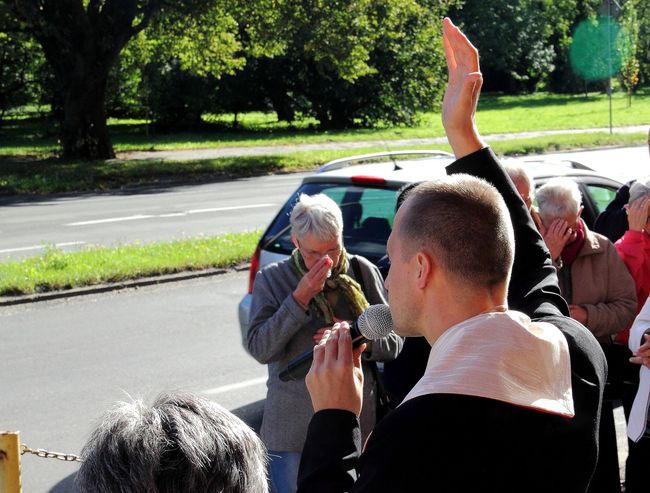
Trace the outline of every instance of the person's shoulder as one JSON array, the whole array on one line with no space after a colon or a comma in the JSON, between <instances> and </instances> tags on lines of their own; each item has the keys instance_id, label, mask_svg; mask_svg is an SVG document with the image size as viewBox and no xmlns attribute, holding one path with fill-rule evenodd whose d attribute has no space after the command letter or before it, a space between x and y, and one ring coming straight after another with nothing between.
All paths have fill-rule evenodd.
<instances>
[{"instance_id":1,"label":"person's shoulder","mask_svg":"<svg viewBox=\"0 0 650 493\"><path fill-rule=\"evenodd\" d=\"M357 259L356 260L361 267L364 268L373 270L378 268L372 262L365 257L360 255L353 254L349 254L349 258L351 262L353 258L354 259Z\"/></svg>"},{"instance_id":2,"label":"person's shoulder","mask_svg":"<svg viewBox=\"0 0 650 493\"><path fill-rule=\"evenodd\" d=\"M260 271L265 273L272 272L283 271L291 267L292 260L290 256L288 258L277 261L269 264L263 267Z\"/></svg>"},{"instance_id":3,"label":"person's shoulder","mask_svg":"<svg viewBox=\"0 0 650 493\"><path fill-rule=\"evenodd\" d=\"M587 229L586 234L586 245L591 252L592 253L600 253L607 252L611 249L614 249L614 245L609 238L603 235L592 230Z\"/></svg>"},{"instance_id":4,"label":"person's shoulder","mask_svg":"<svg viewBox=\"0 0 650 493\"><path fill-rule=\"evenodd\" d=\"M295 273L292 267L292 260L291 257L278 261L264 266L258 273L255 280L262 279L274 280L280 278L295 277Z\"/></svg>"}]
</instances>

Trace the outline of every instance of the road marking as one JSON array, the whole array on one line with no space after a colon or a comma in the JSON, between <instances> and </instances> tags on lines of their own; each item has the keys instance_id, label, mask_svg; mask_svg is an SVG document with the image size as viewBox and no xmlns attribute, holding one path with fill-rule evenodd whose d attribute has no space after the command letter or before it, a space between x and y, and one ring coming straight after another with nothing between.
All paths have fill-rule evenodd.
<instances>
[{"instance_id":1,"label":"road marking","mask_svg":"<svg viewBox=\"0 0 650 493\"><path fill-rule=\"evenodd\" d=\"M133 215L135 216L120 217L97 220L84 221L69 223L65 224L65 226L78 226L87 225L108 223L124 221L130 221L135 220L146 219L156 217L151 215Z\"/></svg>"},{"instance_id":2,"label":"road marking","mask_svg":"<svg viewBox=\"0 0 650 493\"><path fill-rule=\"evenodd\" d=\"M188 214L192 214L212 212L227 211L232 210L245 209L267 207L274 206L277 204L269 203L264 204L258 204L243 206L239 206L225 207L205 209L200 209L187 211Z\"/></svg>"},{"instance_id":3,"label":"road marking","mask_svg":"<svg viewBox=\"0 0 650 493\"><path fill-rule=\"evenodd\" d=\"M146 219L159 218L180 217L191 214L209 213L216 212L228 211L245 209L260 208L276 206L278 204L272 203L264 203L262 204L256 204L241 206L222 207L216 208L190 210L183 212L179 212L154 215L138 215L83 221L64 224L64 226L82 226L109 223L125 221L129 221Z\"/></svg>"},{"instance_id":4,"label":"road marking","mask_svg":"<svg viewBox=\"0 0 650 493\"><path fill-rule=\"evenodd\" d=\"M202 391L203 394L212 395L219 394L231 391L262 384L267 381L267 376L261 377L219 387Z\"/></svg>"},{"instance_id":5,"label":"road marking","mask_svg":"<svg viewBox=\"0 0 650 493\"><path fill-rule=\"evenodd\" d=\"M35 245L33 246L23 247L8 249L4 249L0 250L0 253L5 253L25 251L44 249L50 245ZM78 241L76 242L71 242L57 243L52 246L59 248L63 247L80 245L87 244L83 241Z\"/></svg>"}]
</instances>

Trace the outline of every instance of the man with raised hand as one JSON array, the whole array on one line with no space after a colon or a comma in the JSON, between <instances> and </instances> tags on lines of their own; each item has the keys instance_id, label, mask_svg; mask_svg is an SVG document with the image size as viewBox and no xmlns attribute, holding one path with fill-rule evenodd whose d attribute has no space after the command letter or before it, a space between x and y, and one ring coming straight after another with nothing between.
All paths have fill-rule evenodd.
<instances>
[{"instance_id":1,"label":"man with raised hand","mask_svg":"<svg viewBox=\"0 0 650 493\"><path fill-rule=\"evenodd\" d=\"M391 267L386 283L395 331L404 336L424 336L433 347L424 376L399 406L376 426L361 452L358 420L362 380L359 356L363 348L351 349L348 325L336 325L314 350L314 361L306 381L315 411L301 460L298 491L306 492L404 492L427 491L580 492L587 488L597 460L597 434L606 370L604 355L590 332L568 315L548 253L517 191L478 133L474 118L482 81L476 49L449 19L443 20L443 38L450 78L443 103L443 125L458 161L448 167L449 178L416 186L396 215L388 245Z\"/></svg>"}]
</instances>

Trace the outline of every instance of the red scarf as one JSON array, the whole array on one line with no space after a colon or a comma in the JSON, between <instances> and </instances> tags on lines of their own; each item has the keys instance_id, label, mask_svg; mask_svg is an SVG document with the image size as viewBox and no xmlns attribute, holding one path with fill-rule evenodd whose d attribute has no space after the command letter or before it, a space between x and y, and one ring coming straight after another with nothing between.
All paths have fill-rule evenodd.
<instances>
[{"instance_id":1,"label":"red scarf","mask_svg":"<svg viewBox=\"0 0 650 493\"><path fill-rule=\"evenodd\" d=\"M565 245L561 253L562 262L564 266L570 266L577 257L585 242L586 238L585 231L582 219L578 219L574 227L577 234L576 238L572 242Z\"/></svg>"}]
</instances>

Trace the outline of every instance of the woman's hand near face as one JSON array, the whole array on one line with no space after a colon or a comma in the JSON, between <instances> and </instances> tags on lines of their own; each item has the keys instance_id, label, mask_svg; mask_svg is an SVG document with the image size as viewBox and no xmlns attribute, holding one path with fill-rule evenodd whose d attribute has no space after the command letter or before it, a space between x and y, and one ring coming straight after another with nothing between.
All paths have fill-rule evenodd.
<instances>
[{"instance_id":1,"label":"woman's hand near face","mask_svg":"<svg viewBox=\"0 0 650 493\"><path fill-rule=\"evenodd\" d=\"M293 293L294 299L306 310L312 298L316 295L321 292L332 268L333 264L332 259L327 255L319 259L306 274L302 277Z\"/></svg>"},{"instance_id":2,"label":"woman's hand near face","mask_svg":"<svg viewBox=\"0 0 650 493\"><path fill-rule=\"evenodd\" d=\"M650 195L637 200L631 205L627 205L625 206L628 218L629 230L641 232L645 229L650 209Z\"/></svg>"}]
</instances>

